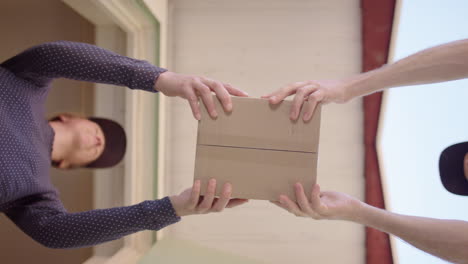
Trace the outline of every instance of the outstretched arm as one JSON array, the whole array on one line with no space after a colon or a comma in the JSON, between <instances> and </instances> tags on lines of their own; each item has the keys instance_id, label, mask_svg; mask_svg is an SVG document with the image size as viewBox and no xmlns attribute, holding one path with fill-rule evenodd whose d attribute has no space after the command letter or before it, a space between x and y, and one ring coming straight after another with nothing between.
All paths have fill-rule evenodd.
<instances>
[{"instance_id":1,"label":"outstretched arm","mask_svg":"<svg viewBox=\"0 0 468 264\"><path fill-rule=\"evenodd\" d=\"M108 241L120 238L126 235L145 230L158 230L177 222L184 216L198 214L204 214L214 212L221 212L225 208L230 208L243 204L248 200L240 199L231 199L232 188L230 184L224 184L222 195L215 199L216 181L211 179L207 187L207 192L204 197L200 197L200 181L195 182L193 186L180 194L158 200L147 201L131 206L94 210L76 213L68 213L53 192L39 196L30 197L23 200L20 204L8 210L6 214L13 222L32 238L46 247L55 248L74 248L91 246Z\"/></svg>"},{"instance_id":2,"label":"outstretched arm","mask_svg":"<svg viewBox=\"0 0 468 264\"><path fill-rule=\"evenodd\" d=\"M107 50L89 44L65 41L58 41L37 45L4 62L1 66L11 71L21 78L27 80L40 87L47 86L52 79L61 77L77 80L126 86L132 89L139 89L152 92L159 91L168 96L178 96L188 100L195 118L199 120L201 116L198 102L200 97L208 112L214 119L217 115L212 95L214 91L227 113L233 110L231 95L240 96L247 96L246 93L228 84L204 77L180 74L166 71L145 61L122 56Z\"/></svg>"},{"instance_id":3,"label":"outstretched arm","mask_svg":"<svg viewBox=\"0 0 468 264\"><path fill-rule=\"evenodd\" d=\"M303 120L309 120L317 103L344 103L354 98L392 87L440 82L466 78L468 77L468 39L465 39L441 45L423 50L393 63L384 66L375 70L353 76L339 80L312 80L293 83L262 97L268 99L273 104L277 104L289 95L296 94L294 100L291 110L290 117L294 120L298 118L304 101L309 99L309 108L304 113Z\"/></svg>"},{"instance_id":4,"label":"outstretched arm","mask_svg":"<svg viewBox=\"0 0 468 264\"><path fill-rule=\"evenodd\" d=\"M345 194L337 192L321 192L318 185L314 185L310 199L306 197L304 190L301 184L296 184L295 189L296 193L297 203L293 202L289 197L282 195L279 202L275 202L275 204L298 216L309 217L316 219L331 219L351 221L357 223L378 229L384 232L397 236L416 247L431 254L446 260L457 263L468 263L468 222L456 220L448 220L402 215L393 213L377 208L373 207Z\"/></svg>"},{"instance_id":5,"label":"outstretched arm","mask_svg":"<svg viewBox=\"0 0 468 264\"><path fill-rule=\"evenodd\" d=\"M90 44L66 41L58 41L45 43L32 47L2 63L2 67L7 68L21 78L28 80L39 86L43 86L55 78L67 78L77 80L126 86L132 89L140 89L148 91L154 91L154 85L159 74L167 70L157 67L145 61L135 59L123 56L110 51Z\"/></svg>"},{"instance_id":6,"label":"outstretched arm","mask_svg":"<svg viewBox=\"0 0 468 264\"><path fill-rule=\"evenodd\" d=\"M384 66L376 70L367 72L357 76L349 78L347 81L347 88L346 97L349 99L378 91L386 88L410 85L433 83L460 79L468 77L468 39L448 43L423 50L393 63Z\"/></svg>"},{"instance_id":7,"label":"outstretched arm","mask_svg":"<svg viewBox=\"0 0 468 264\"><path fill-rule=\"evenodd\" d=\"M101 209L75 213L70 213L65 210L60 202L56 198L52 197L43 196L38 199L37 197L32 201L25 201L24 205L15 206L6 212L6 215L25 233L39 243L50 248L74 248L92 246L101 243L120 238L126 235L145 230L157 230L181 220L176 214L168 198L154 201L147 201L131 206Z\"/></svg>"}]
</instances>

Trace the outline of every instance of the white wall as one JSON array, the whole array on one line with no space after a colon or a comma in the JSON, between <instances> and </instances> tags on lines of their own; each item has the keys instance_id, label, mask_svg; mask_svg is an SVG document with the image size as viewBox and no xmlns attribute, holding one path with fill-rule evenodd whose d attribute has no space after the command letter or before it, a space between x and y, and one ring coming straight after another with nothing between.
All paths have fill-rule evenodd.
<instances>
[{"instance_id":1,"label":"white wall","mask_svg":"<svg viewBox=\"0 0 468 264\"><path fill-rule=\"evenodd\" d=\"M170 1L169 26L170 35L168 65L170 70L183 73L204 75L230 83L245 90L252 96L257 97L291 82L310 79L340 78L359 72L361 65L360 0L287 1L275 0L236 0L207 0L203 1L176 0ZM248 205L216 215L196 216L188 217L166 230L166 236L191 240L202 245L261 260L267 263L359 263L364 263L364 228L358 225L335 221L315 221L308 219L297 218L264 201L252 201ZM324 190L342 191L363 199L363 170L362 111L360 99L344 105L328 105L323 107L319 163L319 182ZM168 194L175 194L192 185L197 123L192 117L188 104L184 100L169 98L167 102L165 112L165 150L164 191Z\"/></svg>"}]
</instances>

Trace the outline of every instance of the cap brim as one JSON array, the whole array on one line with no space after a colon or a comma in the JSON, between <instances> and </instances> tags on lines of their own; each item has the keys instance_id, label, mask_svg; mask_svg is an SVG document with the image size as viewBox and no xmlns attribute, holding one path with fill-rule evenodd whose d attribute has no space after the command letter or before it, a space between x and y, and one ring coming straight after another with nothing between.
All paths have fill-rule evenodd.
<instances>
[{"instance_id":1,"label":"cap brim","mask_svg":"<svg viewBox=\"0 0 468 264\"><path fill-rule=\"evenodd\" d=\"M85 166L89 168L106 168L111 167L116 165L123 159L126 149L126 135L124 130L122 126L115 122L111 120L102 118L95 118L93 117L88 119L98 124L101 128L103 132L105 140L105 144L103 152L96 160Z\"/></svg>"},{"instance_id":2,"label":"cap brim","mask_svg":"<svg viewBox=\"0 0 468 264\"><path fill-rule=\"evenodd\" d=\"M468 142L463 142L448 147L441 153L439 161L439 167L440 175L442 183L446 190L454 194L468 196L468 181L464 173L464 158L468 151Z\"/></svg>"}]
</instances>

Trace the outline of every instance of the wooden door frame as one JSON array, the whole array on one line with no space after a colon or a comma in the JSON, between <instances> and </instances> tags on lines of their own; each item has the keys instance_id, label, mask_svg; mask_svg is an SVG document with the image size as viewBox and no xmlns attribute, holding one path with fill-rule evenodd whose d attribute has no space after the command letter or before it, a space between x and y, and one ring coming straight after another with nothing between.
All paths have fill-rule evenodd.
<instances>
[{"instance_id":1,"label":"wooden door frame","mask_svg":"<svg viewBox=\"0 0 468 264\"><path fill-rule=\"evenodd\" d=\"M125 101L125 117L124 126L127 132L127 153L122 167L124 175L124 187L123 200L125 206L134 204L155 198L155 161L162 159L157 154L156 144L162 136L157 133L158 113L165 107L161 99L142 91L132 91L128 89L124 91ZM115 45L112 30L117 27L125 32L126 49L123 53L127 56L148 61L155 64L158 44L153 21L141 6L143 1L113 0L61 0L96 26L96 45L113 50ZM135 263L153 246L153 233L149 230L124 237L123 246L114 254L107 254L94 250L93 256L84 263L88 264L109 263ZM112 96L114 89L103 92L102 89L95 89L96 115L105 115L106 108L101 107L100 102ZM107 172L96 170L95 175L95 192L102 194L107 192L110 196L122 190L110 190L105 181L99 180L99 174ZM101 200L95 199L95 207L109 207ZM163 170L158 168L158 172Z\"/></svg>"}]
</instances>

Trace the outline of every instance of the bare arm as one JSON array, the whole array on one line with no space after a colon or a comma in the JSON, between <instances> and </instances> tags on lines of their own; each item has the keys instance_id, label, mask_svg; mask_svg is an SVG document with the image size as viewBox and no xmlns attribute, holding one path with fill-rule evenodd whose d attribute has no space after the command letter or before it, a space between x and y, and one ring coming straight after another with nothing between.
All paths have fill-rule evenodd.
<instances>
[{"instance_id":1,"label":"bare arm","mask_svg":"<svg viewBox=\"0 0 468 264\"><path fill-rule=\"evenodd\" d=\"M321 192L318 185L314 185L310 199L306 197L302 185L296 184L295 188L296 192L297 204L286 196L282 195L279 203L274 202L279 206L298 216L307 217L311 217L315 219L330 219L350 221L378 229L382 231L399 237L414 246L433 255L452 262L459 263L468 263L468 222L456 220L445 220L411 216L397 214L373 207L345 194L337 192Z\"/></svg>"},{"instance_id":2,"label":"bare arm","mask_svg":"<svg viewBox=\"0 0 468 264\"><path fill-rule=\"evenodd\" d=\"M456 263L468 263L468 222L457 220L445 220L395 214L366 204L363 204L358 214L358 218L355 222L378 229L382 231L399 237L417 248L446 260Z\"/></svg>"},{"instance_id":3,"label":"bare arm","mask_svg":"<svg viewBox=\"0 0 468 264\"><path fill-rule=\"evenodd\" d=\"M303 119L309 121L317 103L344 103L354 98L392 87L409 85L433 83L460 79L468 77L468 39L465 39L441 45L423 50L391 64L386 65L378 69L339 80L311 80L293 83L283 87L272 93L262 96L273 104L277 104L290 95L295 95L291 110L290 117L293 121L299 117L300 110L305 100L310 102L308 108L304 112Z\"/></svg>"},{"instance_id":4,"label":"bare arm","mask_svg":"<svg viewBox=\"0 0 468 264\"><path fill-rule=\"evenodd\" d=\"M347 82L346 89L347 99L349 99L378 91L386 88L419 84L434 83L459 79L468 78L468 39L453 42L426 49L388 65L382 67L376 70L367 72L344 80Z\"/></svg>"}]
</instances>

